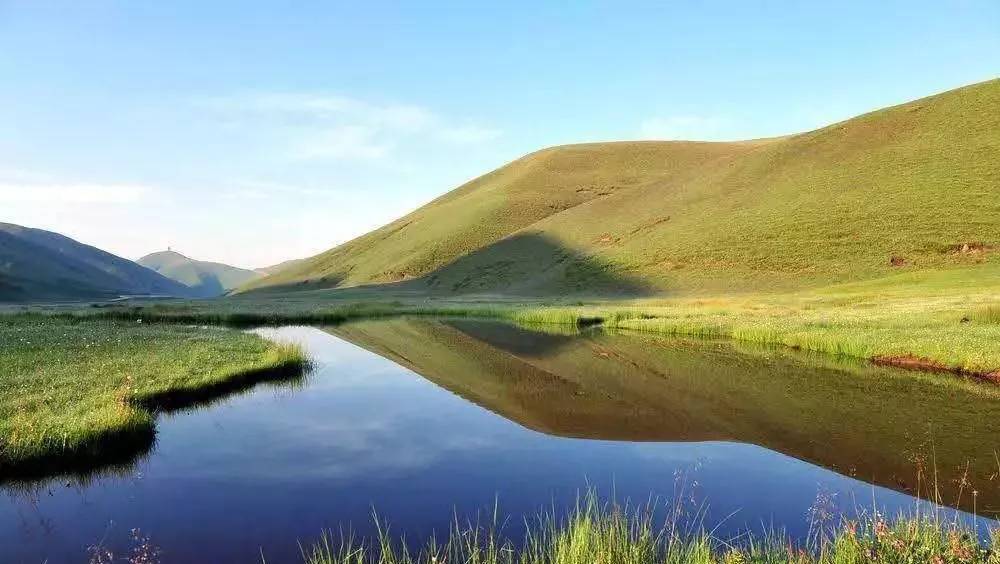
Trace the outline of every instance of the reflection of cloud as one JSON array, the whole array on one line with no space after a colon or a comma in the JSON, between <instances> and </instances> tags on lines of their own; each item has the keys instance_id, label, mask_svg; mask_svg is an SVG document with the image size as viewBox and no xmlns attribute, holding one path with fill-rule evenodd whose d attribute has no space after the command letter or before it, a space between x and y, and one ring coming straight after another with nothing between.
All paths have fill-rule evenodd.
<instances>
[{"instance_id":1,"label":"reflection of cloud","mask_svg":"<svg viewBox=\"0 0 1000 564\"><path fill-rule=\"evenodd\" d=\"M277 329L258 329L253 332L273 340L295 342L304 345L318 365L307 378L308 386L272 404L275 395L256 395L256 402L244 399L225 412L225 427L239 430L240 440L212 441L200 433L199 438L212 442L211 453L201 458L163 456L170 461L171 473L202 478L261 480L296 482L396 478L485 451L496 451L500 444L488 428L472 433L456 433L453 428L454 414L450 406L464 405L464 400L451 396L417 375L354 344L312 327L286 327ZM160 422L160 449L189 448L184 435L174 435L166 419ZM239 472L233 473L232 462L246 460L248 450L254 452L254 465L239 464ZM208 411L201 413L209 421L220 421ZM178 415L190 421L196 414Z\"/></svg>"},{"instance_id":2,"label":"reflection of cloud","mask_svg":"<svg viewBox=\"0 0 1000 564\"><path fill-rule=\"evenodd\" d=\"M644 459L658 461L669 464L687 464L697 462L699 465L707 460L717 464L733 464L765 452L772 452L752 444L727 441L694 441L696 442L640 443L634 443L630 446L637 456Z\"/></svg>"},{"instance_id":3,"label":"reflection of cloud","mask_svg":"<svg viewBox=\"0 0 1000 564\"><path fill-rule=\"evenodd\" d=\"M364 477L392 478L423 470L463 453L493 449L495 444L489 438L480 436L458 437L434 432L425 421L409 422L405 414L366 414L363 421L360 414L331 413L322 421L313 413L304 413L302 417L291 420L286 416L279 422L272 421L265 429L256 430L255 443L268 446L263 450L253 466L240 468L239 479L254 480L264 479L282 481L346 480ZM222 465L202 465L186 470L181 462L180 472L205 478L214 476L234 480L232 469ZM217 453L223 459L240 457L227 455L223 446ZM408 433L401 429L424 429L422 433ZM235 445L231 448L243 449L246 445Z\"/></svg>"}]
</instances>

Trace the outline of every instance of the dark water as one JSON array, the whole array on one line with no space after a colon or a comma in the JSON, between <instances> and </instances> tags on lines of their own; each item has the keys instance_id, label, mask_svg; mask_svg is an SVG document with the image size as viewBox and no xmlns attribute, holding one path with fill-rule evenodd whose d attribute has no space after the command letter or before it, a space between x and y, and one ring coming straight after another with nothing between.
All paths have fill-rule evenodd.
<instances>
[{"instance_id":1,"label":"dark water","mask_svg":"<svg viewBox=\"0 0 1000 564\"><path fill-rule=\"evenodd\" d=\"M0 562L85 562L88 546L100 544L120 553L129 547L129 530L138 528L161 548L165 562L202 562L297 561L300 542L316 538L322 529L349 523L362 535L372 532L372 509L411 539L446 530L455 512L466 517L499 504L501 514L514 516L505 530L516 536L522 515L567 506L586 488L622 499L680 501L723 536L775 526L801 539L808 533L810 506L847 514L876 509L890 514L915 508L914 491L936 471L942 501L983 515L1000 509L994 452L1000 439L1000 405L994 393L952 381L763 349L737 349L733 344L689 341L643 335L545 334L494 322L395 320L352 324L329 329L289 328L265 332L305 343L318 363L304 383L263 385L210 406L160 417L155 449L132 464L87 476L55 477L24 483L5 479L0 507Z\"/></svg>"}]
</instances>

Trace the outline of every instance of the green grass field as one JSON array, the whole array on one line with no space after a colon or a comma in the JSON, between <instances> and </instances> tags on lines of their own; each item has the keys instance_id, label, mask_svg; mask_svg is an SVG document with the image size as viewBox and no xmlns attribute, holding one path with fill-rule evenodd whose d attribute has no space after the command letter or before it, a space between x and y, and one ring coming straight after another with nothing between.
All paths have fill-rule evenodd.
<instances>
[{"instance_id":1,"label":"green grass field","mask_svg":"<svg viewBox=\"0 0 1000 564\"><path fill-rule=\"evenodd\" d=\"M125 305L69 310L74 314L129 318L140 312L149 320L233 324L330 324L353 319L402 315L429 315L504 319L521 323L573 325L601 322L606 329L621 328L669 334L725 337L743 341L786 346L916 369L961 374L997 381L1000 368L1000 265L986 264L981 266L908 272L860 282L845 283L792 292L757 294L740 293L668 298L522 298L498 295L453 297L434 297L386 287L335 291L323 290L245 295L219 300L176 302L156 304Z\"/></svg>"},{"instance_id":2,"label":"green grass field","mask_svg":"<svg viewBox=\"0 0 1000 564\"><path fill-rule=\"evenodd\" d=\"M143 323L138 317L130 320L74 320L28 315L5 317L0 323L0 473L52 459L98 459L117 449L127 449L147 443L154 433L155 409L181 407L259 380L300 374L306 361L302 349L292 345L272 343L252 334L223 328L205 328Z\"/></svg>"}]
</instances>

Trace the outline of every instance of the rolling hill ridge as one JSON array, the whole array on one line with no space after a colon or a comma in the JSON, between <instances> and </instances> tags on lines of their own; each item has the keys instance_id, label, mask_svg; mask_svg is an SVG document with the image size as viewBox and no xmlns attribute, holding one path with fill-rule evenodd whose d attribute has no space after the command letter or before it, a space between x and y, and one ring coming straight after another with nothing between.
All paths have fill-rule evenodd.
<instances>
[{"instance_id":1,"label":"rolling hill ridge","mask_svg":"<svg viewBox=\"0 0 1000 564\"><path fill-rule=\"evenodd\" d=\"M997 262L993 247L1000 242L1000 80L992 80L873 112L800 135L740 142L624 142L571 145L537 151L467 183L394 222L326 252L245 285L241 291L337 288L374 284L427 293L532 295L575 294L625 295L786 290L877 278L919 269L972 268Z\"/></svg>"},{"instance_id":2,"label":"rolling hill ridge","mask_svg":"<svg viewBox=\"0 0 1000 564\"><path fill-rule=\"evenodd\" d=\"M173 251L169 250L150 254L138 259L137 263L155 271L190 288L192 295L199 297L213 297L220 296L233 289L261 276L259 272L240 268L220 263L195 260Z\"/></svg>"},{"instance_id":3,"label":"rolling hill ridge","mask_svg":"<svg viewBox=\"0 0 1000 564\"><path fill-rule=\"evenodd\" d=\"M0 301L65 300L115 298L124 295L164 295L188 297L192 295L189 288L128 260L53 232L0 222Z\"/></svg>"}]
</instances>

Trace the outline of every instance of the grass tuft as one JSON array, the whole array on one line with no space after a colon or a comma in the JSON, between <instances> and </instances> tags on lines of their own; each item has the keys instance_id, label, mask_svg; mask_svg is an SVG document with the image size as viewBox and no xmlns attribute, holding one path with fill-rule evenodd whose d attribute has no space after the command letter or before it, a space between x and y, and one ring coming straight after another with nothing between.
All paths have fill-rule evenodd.
<instances>
[{"instance_id":1,"label":"grass tuft","mask_svg":"<svg viewBox=\"0 0 1000 564\"><path fill-rule=\"evenodd\" d=\"M967 316L969 320L977 323L992 324L1000 325L1000 304L995 304L976 309Z\"/></svg>"},{"instance_id":2,"label":"grass tuft","mask_svg":"<svg viewBox=\"0 0 1000 564\"><path fill-rule=\"evenodd\" d=\"M591 495L562 520L543 514L517 542L501 534L495 514L491 525L453 523L448 537L441 543L432 538L420 550L411 550L401 538L393 538L381 522L374 542L360 541L352 535L324 533L318 541L301 550L305 564L442 564L450 562L485 564L843 564L922 563L995 564L1000 543L995 535L989 543L980 543L976 532L934 515L886 519L878 515L856 521L844 521L823 535L813 536L805 546L798 546L779 532L744 535L735 539L721 539L702 528L679 528L675 511L663 521L656 521L654 504L633 508L616 504L598 505Z\"/></svg>"}]
</instances>

